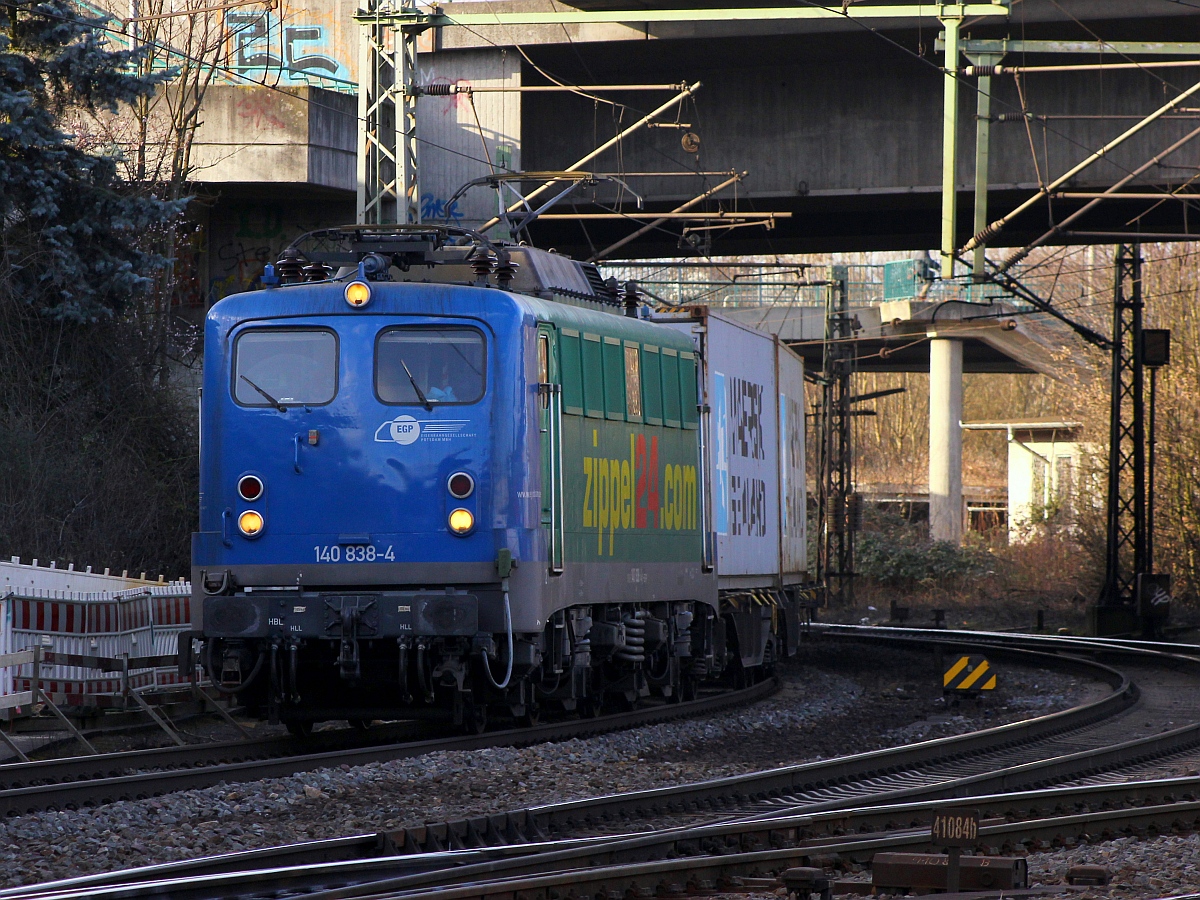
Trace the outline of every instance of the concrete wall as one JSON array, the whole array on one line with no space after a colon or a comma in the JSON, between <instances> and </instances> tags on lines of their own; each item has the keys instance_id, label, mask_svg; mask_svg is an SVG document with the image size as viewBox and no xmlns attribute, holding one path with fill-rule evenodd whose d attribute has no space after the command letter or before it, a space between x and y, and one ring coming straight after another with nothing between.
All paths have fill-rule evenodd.
<instances>
[{"instance_id":1,"label":"concrete wall","mask_svg":"<svg viewBox=\"0 0 1200 900\"><path fill-rule=\"evenodd\" d=\"M356 144L357 104L352 96L310 87L275 89L253 86L212 85L205 96L200 125L192 148L196 180L208 184L233 183L276 183L309 184L349 191L356 188Z\"/></svg>"},{"instance_id":2,"label":"concrete wall","mask_svg":"<svg viewBox=\"0 0 1200 900\"><path fill-rule=\"evenodd\" d=\"M1028 539L1030 527L1041 522L1045 513L1060 509L1058 521L1070 527L1075 521L1070 505L1075 499L1080 474L1081 448L1077 441L1028 441L1010 440L1008 444L1008 480L1009 542L1019 542Z\"/></svg>"},{"instance_id":3,"label":"concrete wall","mask_svg":"<svg viewBox=\"0 0 1200 900\"><path fill-rule=\"evenodd\" d=\"M448 222L469 227L482 223L497 212L496 192L485 187L474 188L449 209L447 203L462 184L494 172L522 170L522 94L512 91L422 97L418 104L418 129L422 140L419 150L422 219L434 223ZM520 57L513 51L487 49L445 53L420 54L418 62L421 84L454 84L462 86L515 88L521 85Z\"/></svg>"},{"instance_id":4,"label":"concrete wall","mask_svg":"<svg viewBox=\"0 0 1200 900\"><path fill-rule=\"evenodd\" d=\"M316 86L353 92L358 60L358 26L353 17L360 4L357 0L281 0L270 10L250 5L222 9L220 4L207 5L218 10L206 18L198 15L165 19L142 24L140 38L195 53L195 47L211 46L212 35L224 33L220 63L229 70L223 77L229 84L262 83L282 87ZM85 0L81 5L107 11L117 22L130 14L130 0ZM111 41L119 46L130 47L130 38L123 34L112 34ZM142 13L147 15L154 7L143 5ZM169 11L176 8L169 4L161 8ZM204 8L193 3L189 9ZM127 34L135 30L127 26Z\"/></svg>"},{"instance_id":5,"label":"concrete wall","mask_svg":"<svg viewBox=\"0 0 1200 900\"><path fill-rule=\"evenodd\" d=\"M744 196L767 198L941 191L942 54L917 57L868 33L711 41L662 41L618 45L620 53L600 53L597 44L584 48L538 47L530 55L561 78L607 82L630 79L648 83L704 82L694 105L685 106L684 121L694 121L703 144L698 158L682 152L676 132L663 130L628 142L622 151L625 169L658 170L675 166L749 170ZM1030 110L1038 115L1145 115L1166 101L1161 83L1142 72L1028 76L1026 94ZM530 168L556 168L593 148L593 103L572 94L535 94L524 98L525 159ZM1058 174L1131 125L1129 120L1072 119L1033 125L1040 172ZM992 188L1036 188L1038 177L1024 125L1020 121L993 126ZM1077 185L1108 185L1123 167L1133 167L1195 126L1194 120L1159 123L1077 179ZM960 99L960 153L958 180L964 189L973 181L975 93L964 86ZM1011 78L996 78L992 113L1017 113L1022 109ZM686 185L653 182L645 186L655 199L684 199ZM1172 161L1185 165L1200 162L1199 143ZM602 114L599 137L610 137L618 125ZM915 35L896 35L903 47L922 47ZM647 97L619 97L639 108L650 107ZM619 165L615 150L602 160L612 171ZM1170 80L1186 85L1194 79L1179 75ZM583 127L563 128L562 122L574 122Z\"/></svg>"}]
</instances>

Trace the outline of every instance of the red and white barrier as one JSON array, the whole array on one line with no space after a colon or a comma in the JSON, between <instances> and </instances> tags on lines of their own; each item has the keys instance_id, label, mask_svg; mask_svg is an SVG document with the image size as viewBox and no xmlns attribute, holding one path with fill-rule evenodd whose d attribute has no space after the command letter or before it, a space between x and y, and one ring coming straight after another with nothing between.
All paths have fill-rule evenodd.
<instances>
[{"instance_id":1,"label":"red and white barrier","mask_svg":"<svg viewBox=\"0 0 1200 900\"><path fill-rule=\"evenodd\" d=\"M190 628L190 587L186 582L128 584L130 580L93 575L91 579L107 577L117 590L86 592L37 588L20 583L25 579L10 580L7 595L0 600L0 658L38 648L44 655L37 671L41 689L55 704L80 705L103 705L103 698L115 698L127 691L186 684L188 679L180 678L176 667L160 658L176 655L178 635ZM0 709L11 706L2 699L25 694L33 690L34 664L12 662L0 668ZM135 667L139 660L152 665ZM55 657L72 657L56 662Z\"/></svg>"}]
</instances>

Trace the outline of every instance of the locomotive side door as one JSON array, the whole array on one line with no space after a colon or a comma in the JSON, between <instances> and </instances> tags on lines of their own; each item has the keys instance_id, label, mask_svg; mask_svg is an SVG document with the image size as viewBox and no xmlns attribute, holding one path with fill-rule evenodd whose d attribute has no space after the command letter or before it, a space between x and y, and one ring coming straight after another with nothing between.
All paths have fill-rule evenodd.
<instances>
[{"instance_id":1,"label":"locomotive side door","mask_svg":"<svg viewBox=\"0 0 1200 900\"><path fill-rule=\"evenodd\" d=\"M541 523L547 529L549 570L553 574L561 574L563 570L564 518L562 476L562 394L556 333L553 325L542 323L538 325L537 350L539 409L539 427L541 435L542 494L541 499Z\"/></svg>"}]
</instances>

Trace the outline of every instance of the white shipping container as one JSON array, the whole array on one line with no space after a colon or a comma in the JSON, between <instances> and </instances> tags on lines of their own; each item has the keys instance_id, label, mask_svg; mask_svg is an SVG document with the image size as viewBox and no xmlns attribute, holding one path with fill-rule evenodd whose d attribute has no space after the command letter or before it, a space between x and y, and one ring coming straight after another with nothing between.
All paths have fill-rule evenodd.
<instances>
[{"instance_id":1,"label":"white shipping container","mask_svg":"<svg viewBox=\"0 0 1200 900\"><path fill-rule=\"evenodd\" d=\"M805 391L803 359L776 337L780 452L780 513L781 529L780 540L783 582L787 584L806 582L808 569L805 431Z\"/></svg>"},{"instance_id":2,"label":"white shipping container","mask_svg":"<svg viewBox=\"0 0 1200 900\"><path fill-rule=\"evenodd\" d=\"M773 336L733 321L700 306L675 312L654 314L653 320L692 334L701 361L698 373L702 437L704 441L708 478L705 500L705 522L716 548L716 569L721 589L779 587L804 582L807 570L804 450L804 389L802 360Z\"/></svg>"}]
</instances>

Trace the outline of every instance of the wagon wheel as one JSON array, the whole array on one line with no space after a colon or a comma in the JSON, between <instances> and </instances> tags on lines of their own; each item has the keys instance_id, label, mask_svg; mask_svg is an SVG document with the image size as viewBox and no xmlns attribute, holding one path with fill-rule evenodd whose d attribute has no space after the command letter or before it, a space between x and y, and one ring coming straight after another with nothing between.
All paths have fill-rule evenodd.
<instances>
[{"instance_id":1,"label":"wagon wheel","mask_svg":"<svg viewBox=\"0 0 1200 900\"><path fill-rule=\"evenodd\" d=\"M518 727L534 727L540 722L541 708L537 704L530 702L524 704L524 712L513 717Z\"/></svg>"},{"instance_id":2,"label":"wagon wheel","mask_svg":"<svg viewBox=\"0 0 1200 900\"><path fill-rule=\"evenodd\" d=\"M698 695L698 679L693 675L684 674L681 678L681 683L679 693L680 702L688 702L696 700Z\"/></svg>"},{"instance_id":3,"label":"wagon wheel","mask_svg":"<svg viewBox=\"0 0 1200 900\"><path fill-rule=\"evenodd\" d=\"M581 718L595 718L600 715L601 707L601 698L595 695L590 694L577 700L577 711Z\"/></svg>"},{"instance_id":4,"label":"wagon wheel","mask_svg":"<svg viewBox=\"0 0 1200 900\"><path fill-rule=\"evenodd\" d=\"M641 707L641 696L637 690L616 692L612 695L617 709L622 712L631 712Z\"/></svg>"},{"instance_id":5,"label":"wagon wheel","mask_svg":"<svg viewBox=\"0 0 1200 900\"><path fill-rule=\"evenodd\" d=\"M463 708L462 727L467 734L481 735L486 731L488 724L488 717L486 704L471 697L466 697L463 701Z\"/></svg>"},{"instance_id":6,"label":"wagon wheel","mask_svg":"<svg viewBox=\"0 0 1200 900\"><path fill-rule=\"evenodd\" d=\"M285 723L288 733L294 737L303 739L311 736L313 732L313 723L308 721L289 721Z\"/></svg>"}]
</instances>

